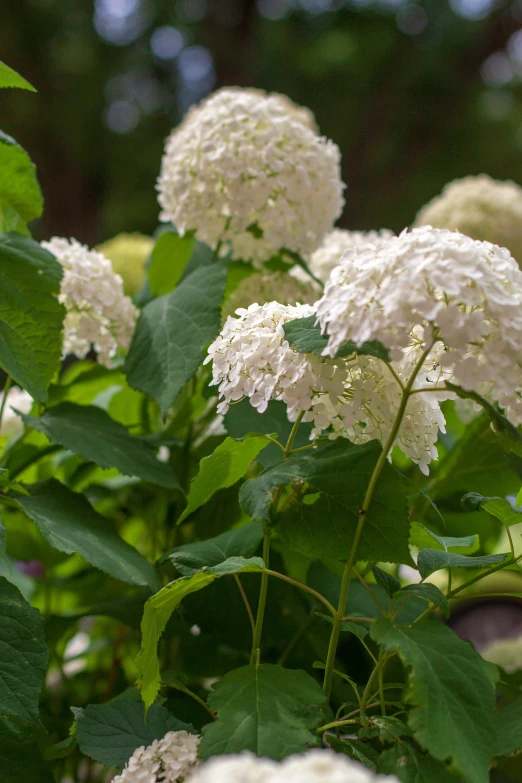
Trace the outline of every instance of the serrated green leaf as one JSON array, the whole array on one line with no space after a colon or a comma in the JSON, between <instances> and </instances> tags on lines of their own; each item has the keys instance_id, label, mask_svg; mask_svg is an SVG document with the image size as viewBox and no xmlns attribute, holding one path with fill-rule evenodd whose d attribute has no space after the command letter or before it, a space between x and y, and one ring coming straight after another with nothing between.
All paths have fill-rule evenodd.
<instances>
[{"instance_id":1,"label":"serrated green leaf","mask_svg":"<svg viewBox=\"0 0 522 783\"><path fill-rule=\"evenodd\" d=\"M208 266L198 268L182 280L172 293L159 297L145 306L140 315L126 362L126 369L130 385L147 394L158 402L165 417L181 389L194 374L203 360L205 349L219 332L221 324L221 307L227 274L226 264L220 261Z\"/></svg>"},{"instance_id":2,"label":"serrated green leaf","mask_svg":"<svg viewBox=\"0 0 522 783\"><path fill-rule=\"evenodd\" d=\"M54 479L29 486L30 495L17 498L18 505L36 525L48 543L60 551L70 554L77 552L90 564L117 579L132 584L158 587L158 579L153 565L146 560L136 549L119 537L111 521L96 512L84 495L72 491Z\"/></svg>"},{"instance_id":3,"label":"serrated green leaf","mask_svg":"<svg viewBox=\"0 0 522 783\"><path fill-rule=\"evenodd\" d=\"M440 608L446 617L449 617L449 603L445 596L437 586L429 583L422 584L414 584L408 585L398 591L395 595L398 597L402 595L414 595L430 601Z\"/></svg>"},{"instance_id":4,"label":"serrated green leaf","mask_svg":"<svg viewBox=\"0 0 522 783\"><path fill-rule=\"evenodd\" d=\"M240 490L240 502L246 513L254 519L276 521L278 534L288 547L316 559L322 557L345 559L350 549L366 487L381 450L380 444L374 440L362 445L355 445L345 439L338 439L332 443L322 444L309 451L300 452L264 470L260 476L245 483ZM405 491L400 476L391 465L386 464L379 478L370 507L366 515L357 556L363 560L402 563L411 563L408 543L409 525ZM285 505L285 510L274 515L272 507L274 494L280 486L288 486L300 497L305 493L313 502L291 502Z\"/></svg>"},{"instance_id":5,"label":"serrated green leaf","mask_svg":"<svg viewBox=\"0 0 522 783\"><path fill-rule=\"evenodd\" d=\"M77 454L89 462L93 462L103 468L116 468L124 475L138 477L145 481L169 488L179 488L179 484L169 464L161 462L156 458L156 450L144 439L131 435L123 425L111 418L107 412L100 408L88 405L77 405L68 401L46 410L40 417L21 416L25 424L43 433L52 441Z\"/></svg>"},{"instance_id":6,"label":"serrated green leaf","mask_svg":"<svg viewBox=\"0 0 522 783\"><path fill-rule=\"evenodd\" d=\"M522 750L522 696L519 696L516 700L499 708L496 712L494 720L495 726L495 731L494 756L502 756L517 752Z\"/></svg>"},{"instance_id":7,"label":"serrated green leaf","mask_svg":"<svg viewBox=\"0 0 522 783\"><path fill-rule=\"evenodd\" d=\"M285 337L288 341L298 352L311 353L321 356L328 343L328 336L321 333L321 328L316 322L316 315L287 322L284 326ZM389 352L381 342L375 340L359 346L349 341L342 344L337 352L336 357L345 357L355 354L372 356L389 362Z\"/></svg>"},{"instance_id":8,"label":"serrated green leaf","mask_svg":"<svg viewBox=\"0 0 522 783\"><path fill-rule=\"evenodd\" d=\"M359 730L359 735L360 739L368 739L379 738L381 742L394 742L399 738L406 736L411 736L411 732L407 725L401 720L392 716L383 716L375 715L368 718L366 725Z\"/></svg>"},{"instance_id":9,"label":"serrated green leaf","mask_svg":"<svg viewBox=\"0 0 522 783\"><path fill-rule=\"evenodd\" d=\"M224 417L225 428L230 436L237 439L241 438L251 432L259 432L267 435L276 433L281 444L286 444L293 425L288 419L286 403L279 401L271 400L265 412L261 415L251 404L247 398L229 407ZM258 462L265 467L281 459L281 450L274 444L270 444L258 456ZM311 423L301 422L292 447L297 448L310 444L310 436L312 427Z\"/></svg>"},{"instance_id":10,"label":"serrated green leaf","mask_svg":"<svg viewBox=\"0 0 522 783\"><path fill-rule=\"evenodd\" d=\"M501 562L509 556L506 553L480 556L470 556L449 552L442 550L428 549L424 549L419 552L417 564L422 579L426 579L431 573L444 568L481 568L497 564Z\"/></svg>"},{"instance_id":11,"label":"serrated green leaf","mask_svg":"<svg viewBox=\"0 0 522 783\"><path fill-rule=\"evenodd\" d=\"M36 90L28 81L7 65L0 61L0 89L7 88L17 88L27 90L32 92L36 92Z\"/></svg>"},{"instance_id":12,"label":"serrated green leaf","mask_svg":"<svg viewBox=\"0 0 522 783\"><path fill-rule=\"evenodd\" d=\"M488 767L493 753L494 728L493 717L495 698L494 690L483 669L478 655L468 643L460 639L450 629L431 620L425 620L410 627L395 627L385 617L372 624L370 635L389 652L397 652L410 673L407 700L413 707L409 715L409 724L418 743L440 762L450 758L453 767L468 783L489 783Z\"/></svg>"},{"instance_id":13,"label":"serrated green leaf","mask_svg":"<svg viewBox=\"0 0 522 783\"><path fill-rule=\"evenodd\" d=\"M14 231L28 235L26 224L32 220L41 216L43 209L43 198L36 174L36 168L26 151L12 138L0 131L0 232Z\"/></svg>"},{"instance_id":14,"label":"serrated green leaf","mask_svg":"<svg viewBox=\"0 0 522 783\"><path fill-rule=\"evenodd\" d=\"M448 551L454 549L465 550L460 552L462 554L470 554L479 548L479 539L478 534L460 537L439 536L422 524L414 522L411 526L410 537L410 543L419 549L430 548L434 548L431 542L435 540L443 550Z\"/></svg>"},{"instance_id":15,"label":"serrated green leaf","mask_svg":"<svg viewBox=\"0 0 522 783\"><path fill-rule=\"evenodd\" d=\"M39 714L39 698L47 668L48 654L44 633L44 619L38 610L33 608L26 602L17 588L3 577L0 577L0 716L17 718L29 724L40 725Z\"/></svg>"},{"instance_id":16,"label":"serrated green leaf","mask_svg":"<svg viewBox=\"0 0 522 783\"><path fill-rule=\"evenodd\" d=\"M104 704L90 704L83 710L76 713L76 738L82 753L100 763L121 769L138 747L150 745L154 739L161 739L167 732L184 730L195 734L194 728L189 724L182 723L161 706L153 705L148 712L145 720L144 705L140 702L120 698Z\"/></svg>"},{"instance_id":17,"label":"serrated green leaf","mask_svg":"<svg viewBox=\"0 0 522 783\"><path fill-rule=\"evenodd\" d=\"M205 567L211 567L219 565L229 558L237 556L248 558L256 551L263 537L262 526L258 523L253 522L239 528L233 529L213 538L201 542L197 542L180 546L167 555L163 559L169 558L179 572L186 576L190 576Z\"/></svg>"},{"instance_id":18,"label":"serrated green leaf","mask_svg":"<svg viewBox=\"0 0 522 783\"><path fill-rule=\"evenodd\" d=\"M260 756L278 759L317 746L317 738L314 732L323 719L323 710L326 700L320 685L304 671L287 669L271 664L262 664L258 666L247 666L229 672L215 686L208 700L209 705L217 714L217 720L203 728L203 735L199 749L200 758L205 759L216 755L237 753L248 750Z\"/></svg>"},{"instance_id":19,"label":"serrated green leaf","mask_svg":"<svg viewBox=\"0 0 522 783\"><path fill-rule=\"evenodd\" d=\"M160 688L160 674L157 648L159 640L172 613L186 596L202 589L221 576L246 571L259 571L264 565L260 558L246 558L233 557L217 565L198 572L189 577L183 577L168 584L146 602L141 626L142 636L141 650L136 660L139 675L138 684L147 709L154 701Z\"/></svg>"},{"instance_id":20,"label":"serrated green leaf","mask_svg":"<svg viewBox=\"0 0 522 783\"><path fill-rule=\"evenodd\" d=\"M47 747L44 752L44 758L47 760L55 760L68 757L74 750L77 746L76 738L75 735L70 735L63 740L53 745Z\"/></svg>"},{"instance_id":21,"label":"serrated green leaf","mask_svg":"<svg viewBox=\"0 0 522 783\"><path fill-rule=\"evenodd\" d=\"M228 437L220 444L210 456L203 458L200 462L199 471L191 483L187 501L187 505L177 522L178 525L197 509L209 501L218 490L232 486L247 473L250 465L257 456L269 443L265 435L250 433L240 440Z\"/></svg>"},{"instance_id":22,"label":"serrated green leaf","mask_svg":"<svg viewBox=\"0 0 522 783\"><path fill-rule=\"evenodd\" d=\"M340 628L341 632L349 632L361 639L365 638L369 632L367 627L365 625L356 623L351 621L343 621ZM320 617L327 621L329 624L333 624L333 620L332 616L321 612L315 612L315 615Z\"/></svg>"},{"instance_id":23,"label":"serrated green leaf","mask_svg":"<svg viewBox=\"0 0 522 783\"><path fill-rule=\"evenodd\" d=\"M501 498L493 498L485 502L482 507L486 511L500 520L506 527L522 523L522 513L513 509L508 500Z\"/></svg>"},{"instance_id":24,"label":"serrated green leaf","mask_svg":"<svg viewBox=\"0 0 522 783\"><path fill-rule=\"evenodd\" d=\"M382 569L375 565L372 565L371 570L376 581L383 589L390 598L401 588L401 584L400 580Z\"/></svg>"},{"instance_id":25,"label":"serrated green leaf","mask_svg":"<svg viewBox=\"0 0 522 783\"><path fill-rule=\"evenodd\" d=\"M341 739L332 734L325 734L324 739L333 750L338 753L343 753L349 757L363 764L373 771L377 771L377 762L380 755L380 751L374 749L370 743L359 740L347 739Z\"/></svg>"},{"instance_id":26,"label":"serrated green leaf","mask_svg":"<svg viewBox=\"0 0 522 783\"><path fill-rule=\"evenodd\" d=\"M403 783L458 783L463 779L452 774L444 763L425 754L405 741L400 741L391 748L385 751L380 757L377 764L377 772L389 775L394 775Z\"/></svg>"},{"instance_id":27,"label":"serrated green leaf","mask_svg":"<svg viewBox=\"0 0 522 783\"><path fill-rule=\"evenodd\" d=\"M153 248L151 264L148 269L148 278L151 292L155 296L160 296L171 292L179 282L194 250L195 240L193 234L187 234L183 237L172 231L166 231L160 235Z\"/></svg>"},{"instance_id":28,"label":"serrated green leaf","mask_svg":"<svg viewBox=\"0 0 522 783\"><path fill-rule=\"evenodd\" d=\"M12 721L0 719L0 783L55 783L55 778L50 765L43 761L38 751L34 735L29 727L17 724Z\"/></svg>"},{"instance_id":29,"label":"serrated green leaf","mask_svg":"<svg viewBox=\"0 0 522 783\"><path fill-rule=\"evenodd\" d=\"M19 234L0 235L0 365L18 384L27 389L32 396L43 403L47 397L47 389L53 376L58 369L62 350L62 324L65 310L58 300L63 269L56 259L37 243Z\"/></svg>"}]
</instances>

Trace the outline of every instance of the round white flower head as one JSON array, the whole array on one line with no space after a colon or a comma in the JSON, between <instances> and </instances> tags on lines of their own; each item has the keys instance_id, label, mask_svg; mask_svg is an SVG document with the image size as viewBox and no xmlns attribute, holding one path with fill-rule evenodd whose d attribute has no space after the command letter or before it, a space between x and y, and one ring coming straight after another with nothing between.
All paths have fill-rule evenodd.
<instances>
[{"instance_id":1,"label":"round white flower head","mask_svg":"<svg viewBox=\"0 0 522 783\"><path fill-rule=\"evenodd\" d=\"M275 775L270 779L270 783L287 783L295 781L302 783L400 783L395 776L378 775L366 767L344 755L327 750L315 749L302 754L288 757L279 765Z\"/></svg>"},{"instance_id":2,"label":"round white flower head","mask_svg":"<svg viewBox=\"0 0 522 783\"><path fill-rule=\"evenodd\" d=\"M520 635L514 637L497 640L481 651L481 656L486 660L500 667L508 672L513 672L522 669L522 636Z\"/></svg>"},{"instance_id":3,"label":"round white flower head","mask_svg":"<svg viewBox=\"0 0 522 783\"><path fill-rule=\"evenodd\" d=\"M274 774L278 765L274 762L265 758L260 758L249 752L244 752L236 755L224 756L217 756L201 765L196 772L190 779L190 783L271 783Z\"/></svg>"},{"instance_id":4,"label":"round white flower head","mask_svg":"<svg viewBox=\"0 0 522 783\"><path fill-rule=\"evenodd\" d=\"M508 248L518 263L522 265L522 188L516 183L509 181L497 181L485 174L477 176L471 176L456 180L446 185L441 193L421 209L416 218L415 225L430 225L434 227L456 230L474 239L486 241Z\"/></svg>"},{"instance_id":5,"label":"round white flower head","mask_svg":"<svg viewBox=\"0 0 522 783\"><path fill-rule=\"evenodd\" d=\"M29 414L33 404L33 399L30 394L26 391L17 387L11 387L8 391L2 418L0 431L0 435L5 436L10 436L15 435L23 431L24 425L19 415L15 413L15 409L24 414ZM5 393L0 393L0 408L4 401Z\"/></svg>"},{"instance_id":6,"label":"round white flower head","mask_svg":"<svg viewBox=\"0 0 522 783\"><path fill-rule=\"evenodd\" d=\"M522 403L517 395L522 389L522 273L507 249L485 242L475 241L459 233L425 226L387 240L381 247L363 249L333 271L322 298L317 304L317 311L322 328L329 336L326 355L334 355L342 343L349 339L359 345L377 339L392 350L392 357L396 360L410 343L415 325L423 326L426 342L437 341L438 358L445 370L444 376L465 389L488 395L502 406L514 423L522 422Z\"/></svg>"},{"instance_id":7,"label":"round white flower head","mask_svg":"<svg viewBox=\"0 0 522 783\"><path fill-rule=\"evenodd\" d=\"M153 741L151 745L137 748L128 761L123 771L113 779L112 783L182 783L193 773L197 766L197 753L200 737L185 731L170 731L162 739Z\"/></svg>"},{"instance_id":8,"label":"round white flower head","mask_svg":"<svg viewBox=\"0 0 522 783\"><path fill-rule=\"evenodd\" d=\"M387 239L393 236L393 232L386 229L366 232L356 231L350 231L342 229L335 229L326 235L322 243L311 256L308 265L313 274L325 284L328 280L332 271L341 261L343 255L356 251L362 246L369 243L377 246ZM299 270L299 276L307 274L299 267L294 267L292 271Z\"/></svg>"},{"instance_id":9,"label":"round white flower head","mask_svg":"<svg viewBox=\"0 0 522 783\"><path fill-rule=\"evenodd\" d=\"M281 400L286 403L288 419L293 422L301 412L305 413L303 420L313 424L312 439L327 431L329 438L346 437L358 444L375 438L385 442L391 430L401 402L401 388L394 375L384 363L374 358L354 355L341 359L332 359L295 351L284 337L285 322L315 314L315 307L308 305L283 305L275 301L263 305L253 304L247 310L237 309L238 318L228 317L220 335L210 347L206 362L213 360L213 385L219 385L218 413L226 413L230 405L246 397L261 414L265 411L270 400ZM439 428L444 429L445 422L437 399L449 396L449 392L441 392L437 395L419 392L412 397L398 433L396 443L427 474L429 462L437 456L436 444ZM418 338L400 361L396 363L395 374L402 379L407 379L422 350L422 341ZM439 379L440 371L430 362L415 382L421 385Z\"/></svg>"},{"instance_id":10,"label":"round white flower head","mask_svg":"<svg viewBox=\"0 0 522 783\"><path fill-rule=\"evenodd\" d=\"M49 241L42 242L42 247L54 254L64 270L61 286L60 300L65 306L63 357L71 353L82 359L93 346L101 363L109 366L120 349L128 349L133 335L137 315L137 311L130 298L124 295L122 278L113 271L111 263L104 255L72 239L54 237Z\"/></svg>"},{"instance_id":11,"label":"round white flower head","mask_svg":"<svg viewBox=\"0 0 522 783\"><path fill-rule=\"evenodd\" d=\"M259 265L283 248L306 255L316 249L339 215L344 203L340 173L340 152L335 144L319 136L291 111L279 97L266 96L235 88L220 90L201 103L168 138L157 187L162 221L172 221L182 235L189 230L194 230L198 238L214 248L221 242L230 241L234 258L250 259Z\"/></svg>"},{"instance_id":12,"label":"round white flower head","mask_svg":"<svg viewBox=\"0 0 522 783\"><path fill-rule=\"evenodd\" d=\"M318 288L307 274L302 280L284 272L267 272L260 274L253 274L241 281L223 307L223 322L230 315L234 314L238 308L245 308L255 303L264 303L276 300L282 304L312 304L318 299Z\"/></svg>"},{"instance_id":13,"label":"round white flower head","mask_svg":"<svg viewBox=\"0 0 522 783\"><path fill-rule=\"evenodd\" d=\"M122 277L125 293L132 296L138 293L145 280L145 263L154 245L154 240L148 236L135 232L133 233L121 233L99 245L96 249L111 261L114 272Z\"/></svg>"},{"instance_id":14,"label":"round white flower head","mask_svg":"<svg viewBox=\"0 0 522 783\"><path fill-rule=\"evenodd\" d=\"M316 122L314 114L309 108L296 104L286 95L274 92L270 93L258 88L225 87L227 92L242 95L250 95L259 98L269 98L279 103L282 109L295 120L301 123L316 133L319 133L319 128ZM197 111L198 106L192 106L187 113L184 121L190 118L193 112Z\"/></svg>"}]
</instances>

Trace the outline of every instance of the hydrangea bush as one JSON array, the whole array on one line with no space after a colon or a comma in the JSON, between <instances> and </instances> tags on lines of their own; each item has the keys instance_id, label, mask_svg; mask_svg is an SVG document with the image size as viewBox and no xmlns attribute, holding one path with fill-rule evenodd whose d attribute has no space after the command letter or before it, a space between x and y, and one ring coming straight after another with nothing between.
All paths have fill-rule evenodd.
<instances>
[{"instance_id":1,"label":"hydrangea bush","mask_svg":"<svg viewBox=\"0 0 522 783\"><path fill-rule=\"evenodd\" d=\"M41 214L43 202L31 158L12 138L0 134L0 259L3 282L0 303L0 364L4 379L0 408L0 778L7 783L284 783L482 783L522 779L522 679L513 655L481 654L453 631L454 617L482 596L520 599L522 446L522 273L509 250L494 243L494 231L477 238L466 224L354 233L333 227L343 204L338 147L320 135L312 115L283 96L233 88L219 91L192 110L167 141L158 182L161 222L153 238L126 235L95 250L67 237L35 242L26 226ZM0 87L33 89L21 76L0 64ZM511 632L501 628L483 649L498 650ZM518 207L492 199L504 215Z\"/></svg>"}]
</instances>

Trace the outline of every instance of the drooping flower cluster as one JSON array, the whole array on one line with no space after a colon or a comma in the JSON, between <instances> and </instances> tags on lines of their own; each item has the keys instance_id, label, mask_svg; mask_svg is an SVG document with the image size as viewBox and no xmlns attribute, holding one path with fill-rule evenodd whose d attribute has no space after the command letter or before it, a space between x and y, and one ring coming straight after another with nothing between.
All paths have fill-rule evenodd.
<instances>
[{"instance_id":1,"label":"drooping flower cluster","mask_svg":"<svg viewBox=\"0 0 522 783\"><path fill-rule=\"evenodd\" d=\"M259 758L250 753L246 752L233 756L218 756L201 765L195 775L190 779L190 783L294 783L368 783L398 783L396 776L378 775L367 768L344 755L317 749L298 755L290 756L280 763L264 758Z\"/></svg>"},{"instance_id":2,"label":"drooping flower cluster","mask_svg":"<svg viewBox=\"0 0 522 783\"><path fill-rule=\"evenodd\" d=\"M422 342L419 336L408 352L394 368L395 376L384 363L375 358L353 354L343 359L321 357L311 353L300 353L293 349L286 340L283 327L286 322L315 314L315 308L309 305L285 306L275 301L261 306L254 304L245 310L237 310L239 318L228 317L220 335L210 347L207 361L213 360L213 385L219 385L220 404L217 411L225 414L230 405L246 397L260 413L265 411L270 400L281 400L286 403L289 420L294 421L301 412L305 413L304 420L313 423L312 438L324 433L328 438L349 437L353 442L360 443L376 438L383 442L388 438L401 402L402 392L397 377L405 383L422 352ZM447 391L436 395L419 392L412 397L398 433L396 444L427 474L429 462L437 456L435 445L439 428L444 430L444 420L437 397L448 397ZM438 379L441 369L427 363L416 382L418 387Z\"/></svg>"},{"instance_id":3,"label":"drooping flower cluster","mask_svg":"<svg viewBox=\"0 0 522 783\"><path fill-rule=\"evenodd\" d=\"M331 229L343 206L343 185L340 179L340 152L336 145L315 133L297 112L278 96L269 96L235 88L219 90L191 111L180 127L174 130L167 141L158 184L161 220L172 221L182 235L189 230L194 230L198 238L214 248L222 242L230 241L234 258L250 259L259 265L283 248L306 255L314 251Z\"/></svg>"},{"instance_id":4,"label":"drooping flower cluster","mask_svg":"<svg viewBox=\"0 0 522 783\"><path fill-rule=\"evenodd\" d=\"M251 275L240 282L237 288L225 302L222 315L224 322L229 315L233 315L238 308L246 308L255 303L263 303L270 302L275 300L283 305L310 304L314 303L319 296L318 287L307 274L303 272L304 277L299 279L284 272L267 272L265 273Z\"/></svg>"},{"instance_id":5,"label":"drooping flower cluster","mask_svg":"<svg viewBox=\"0 0 522 783\"><path fill-rule=\"evenodd\" d=\"M386 229L366 232L356 231L350 231L342 229L335 229L327 234L319 248L311 255L308 265L313 274L322 282L326 283L333 269L338 266L345 254L356 252L364 245L369 243L378 246L384 241L393 236L393 232Z\"/></svg>"},{"instance_id":6,"label":"drooping flower cluster","mask_svg":"<svg viewBox=\"0 0 522 783\"><path fill-rule=\"evenodd\" d=\"M41 242L42 246L56 256L64 270L61 286L60 300L67 310L64 323L63 356L73 354L82 359L94 347L100 362L108 366L119 350L128 348L133 334L137 315L137 311L130 298L124 295L122 278L113 271L111 262L100 253L72 239L54 237L49 241Z\"/></svg>"},{"instance_id":7,"label":"drooping flower cluster","mask_svg":"<svg viewBox=\"0 0 522 783\"><path fill-rule=\"evenodd\" d=\"M189 778L198 765L197 754L200 736L183 731L168 732L162 739L153 741L151 745L137 748L128 761L123 771L113 779L112 783L181 783Z\"/></svg>"},{"instance_id":8,"label":"drooping flower cluster","mask_svg":"<svg viewBox=\"0 0 522 783\"><path fill-rule=\"evenodd\" d=\"M29 414L33 404L33 399L30 394L26 391L17 387L11 387L7 393L1 422L0 435L5 436L10 436L15 435L23 430L23 423L20 417L14 410L17 410L24 414ZM0 395L0 408L3 404L5 395L2 391Z\"/></svg>"},{"instance_id":9,"label":"drooping flower cluster","mask_svg":"<svg viewBox=\"0 0 522 783\"><path fill-rule=\"evenodd\" d=\"M485 174L477 176L471 176L456 180L446 185L442 192L420 210L415 221L415 226L428 225L438 228L457 230L473 239L486 241L508 248L518 263L522 265L522 188L514 182L495 180Z\"/></svg>"},{"instance_id":10,"label":"drooping flower cluster","mask_svg":"<svg viewBox=\"0 0 522 783\"><path fill-rule=\"evenodd\" d=\"M435 347L446 376L465 389L488 395L502 406L514 423L522 422L522 404L517 393L522 389L522 274L508 250L485 242L475 241L457 232L421 227L389 240L379 248L363 249L346 264L334 270L317 308L320 324L329 337L326 354L332 356L347 338L359 345L377 339L390 348L396 360L410 343L415 325L423 326L426 342L439 341Z\"/></svg>"}]
</instances>

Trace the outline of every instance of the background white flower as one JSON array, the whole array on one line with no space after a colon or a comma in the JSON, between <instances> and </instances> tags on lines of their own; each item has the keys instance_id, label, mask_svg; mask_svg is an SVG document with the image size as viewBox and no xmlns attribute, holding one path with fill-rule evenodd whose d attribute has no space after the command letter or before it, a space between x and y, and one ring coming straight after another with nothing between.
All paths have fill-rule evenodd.
<instances>
[{"instance_id":1,"label":"background white flower","mask_svg":"<svg viewBox=\"0 0 522 783\"><path fill-rule=\"evenodd\" d=\"M137 314L137 310L129 297L124 295L122 278L113 271L111 262L100 253L73 239L54 237L49 241L42 242L42 247L54 254L64 270L61 286L60 301L65 305L66 315L64 323L63 356L71 354L83 359L93 346L100 362L108 366L120 349L128 349L133 335Z\"/></svg>"},{"instance_id":2,"label":"background white flower","mask_svg":"<svg viewBox=\"0 0 522 783\"><path fill-rule=\"evenodd\" d=\"M358 231L350 231L343 229L335 229L326 235L320 246L312 253L308 263L310 270L319 280L326 283L333 269L340 264L343 256L351 252L356 252L362 246L366 244L379 245L382 241L394 236L393 232L386 229L366 232ZM300 267L292 267L291 274L301 279L310 279Z\"/></svg>"},{"instance_id":3,"label":"background white flower","mask_svg":"<svg viewBox=\"0 0 522 783\"><path fill-rule=\"evenodd\" d=\"M153 741L151 745L137 748L128 761L123 771L113 779L113 783L181 783L187 779L197 766L197 753L200 737L185 731L167 732L162 739Z\"/></svg>"},{"instance_id":4,"label":"background white flower","mask_svg":"<svg viewBox=\"0 0 522 783\"><path fill-rule=\"evenodd\" d=\"M518 263L522 265L522 188L514 182L494 180L486 174L471 176L451 182L444 187L443 191L420 210L416 218L415 226L430 225L434 227L456 230L474 239L487 241L508 248Z\"/></svg>"},{"instance_id":5,"label":"background white flower","mask_svg":"<svg viewBox=\"0 0 522 783\"><path fill-rule=\"evenodd\" d=\"M234 257L261 263L283 248L307 255L317 248L340 214L344 203L340 173L340 152L336 145L315 133L279 96L264 96L252 91L235 88L219 90L192 111L179 128L174 129L167 141L158 182L159 202L162 208L161 219L172 222L181 234L194 229L198 238L214 248L221 242L231 240Z\"/></svg>"},{"instance_id":6,"label":"background white flower","mask_svg":"<svg viewBox=\"0 0 522 783\"><path fill-rule=\"evenodd\" d=\"M260 758L249 752L244 752L236 755L224 756L217 756L202 764L190 779L190 783L271 783L274 773L277 768L277 763L265 758Z\"/></svg>"},{"instance_id":7,"label":"background white flower","mask_svg":"<svg viewBox=\"0 0 522 783\"><path fill-rule=\"evenodd\" d=\"M379 247L363 249L333 271L322 298L316 305L321 327L330 336L326 353L334 355L342 343L349 339L359 345L371 340L379 340L391 349L396 360L410 343L414 328L424 327L424 337L431 341L433 335L442 341L434 363L440 362L444 369L444 378L483 395L488 395L502 406L514 423L522 422L522 403L518 395L522 388L522 273L507 249L485 242L475 241L457 232L422 226L388 240Z\"/></svg>"},{"instance_id":8,"label":"background white flower","mask_svg":"<svg viewBox=\"0 0 522 783\"><path fill-rule=\"evenodd\" d=\"M317 286L307 274L303 271L304 278L299 279L285 272L266 272L259 274L253 274L241 281L235 290L225 302L223 308L223 322L230 315L234 314L238 308L247 308L252 304L257 303L261 304L277 300L281 304L311 304L316 301L320 293Z\"/></svg>"},{"instance_id":9,"label":"background white flower","mask_svg":"<svg viewBox=\"0 0 522 783\"><path fill-rule=\"evenodd\" d=\"M0 435L5 436L9 436L17 434L23 431L24 426L20 417L16 414L14 409L18 410L22 413L29 414L33 404L33 399L27 391L17 387L11 387L8 391L2 418L0 431ZM0 408L3 403L4 397L4 391L0 395Z\"/></svg>"}]
</instances>

